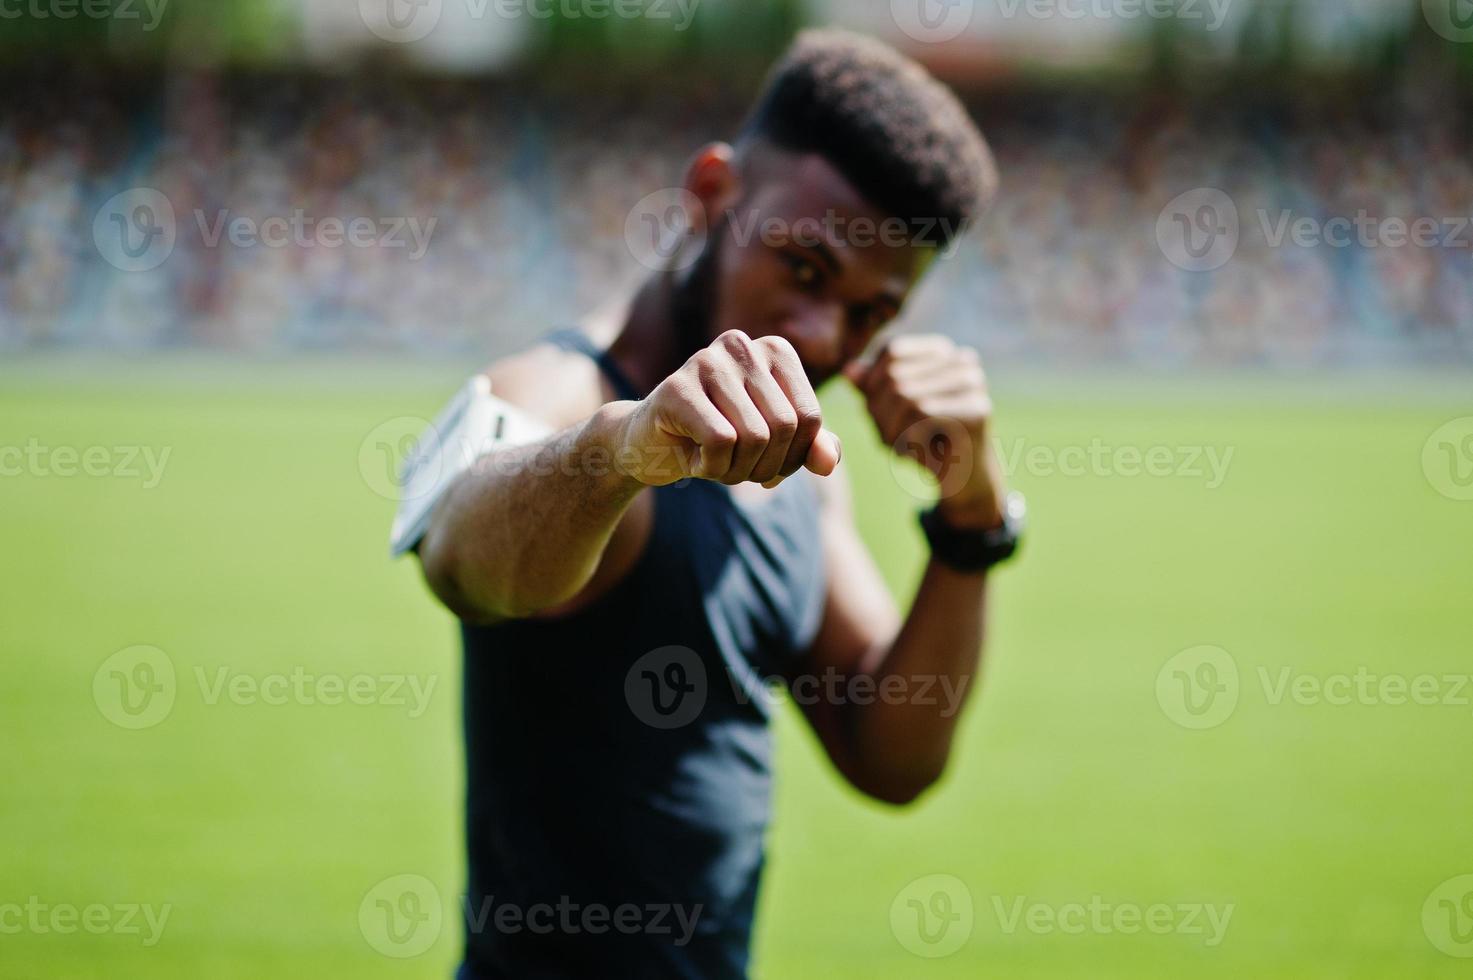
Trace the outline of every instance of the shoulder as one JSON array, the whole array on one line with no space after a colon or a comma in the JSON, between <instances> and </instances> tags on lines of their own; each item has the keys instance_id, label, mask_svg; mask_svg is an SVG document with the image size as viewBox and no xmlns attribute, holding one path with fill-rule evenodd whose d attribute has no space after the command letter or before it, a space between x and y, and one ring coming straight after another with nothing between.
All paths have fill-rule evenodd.
<instances>
[{"instance_id":1,"label":"shoulder","mask_svg":"<svg viewBox=\"0 0 1473 980\"><path fill-rule=\"evenodd\" d=\"M553 344L544 342L527 350L492 362L481 372L490 380L494 396L523 409L557 430L572 426L594 414L607 400L601 372L595 362L583 354L567 351Z\"/></svg>"}]
</instances>

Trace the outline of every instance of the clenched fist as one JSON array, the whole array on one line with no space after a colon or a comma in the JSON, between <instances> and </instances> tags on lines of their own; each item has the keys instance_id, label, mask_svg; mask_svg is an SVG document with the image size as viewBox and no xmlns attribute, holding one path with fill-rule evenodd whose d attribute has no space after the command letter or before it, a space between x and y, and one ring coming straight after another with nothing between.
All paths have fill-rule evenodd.
<instances>
[{"instance_id":1,"label":"clenched fist","mask_svg":"<svg viewBox=\"0 0 1473 980\"><path fill-rule=\"evenodd\" d=\"M821 408L793 346L779 337L752 339L740 331L729 331L698 353L627 413L620 427L618 440L620 457L641 460L640 465L627 468L631 476L648 486L665 486L691 477L731 485L753 482L771 488L804 467L822 477L833 473L842 453L838 437L823 428Z\"/></svg>"},{"instance_id":2,"label":"clenched fist","mask_svg":"<svg viewBox=\"0 0 1473 980\"><path fill-rule=\"evenodd\" d=\"M912 457L935 476L940 486L940 510L953 526L986 528L1001 525L1005 495L1000 466L989 444L992 404L979 354L941 335L906 335L892 339L870 365L852 364L843 373L861 392L883 440L899 454Z\"/></svg>"}]
</instances>

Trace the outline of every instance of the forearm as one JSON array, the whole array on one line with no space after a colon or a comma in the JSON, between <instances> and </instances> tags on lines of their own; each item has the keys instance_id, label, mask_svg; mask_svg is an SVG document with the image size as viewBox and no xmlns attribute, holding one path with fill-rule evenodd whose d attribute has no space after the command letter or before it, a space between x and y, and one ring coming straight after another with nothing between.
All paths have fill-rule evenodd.
<instances>
[{"instance_id":1,"label":"forearm","mask_svg":"<svg viewBox=\"0 0 1473 980\"><path fill-rule=\"evenodd\" d=\"M606 406L586 421L535 444L507 449L481 460L454 483L436 509L419 552L429 584L444 603L464 619L484 621L527 616L570 600L590 581L619 522L644 485L614 465L619 428L632 403L617 403Z\"/></svg>"},{"instance_id":2,"label":"forearm","mask_svg":"<svg viewBox=\"0 0 1473 980\"><path fill-rule=\"evenodd\" d=\"M878 696L841 698L841 706L824 705L809 713L837 765L859 789L892 803L910 802L937 779L946 765L964 699L975 688L984 636L987 573L958 571L956 567L987 567L1009 557L1006 482L989 437L992 405L979 354L940 336L896 336L869 365L855 365L845 373L864 396L883 442L919 462L937 480L939 499L935 515L940 525L961 536L944 543L957 554L930 562L907 616L898 617L844 507L835 509L829 528L831 585L826 624L816 648L819 663L840 665L852 681L856 672Z\"/></svg>"},{"instance_id":3,"label":"forearm","mask_svg":"<svg viewBox=\"0 0 1473 980\"><path fill-rule=\"evenodd\" d=\"M908 802L939 778L945 766L964 700L975 686L984 638L986 609L986 575L961 573L931 560L909 611L893 641L872 654L870 669L877 697L846 705L845 726L865 790L892 802Z\"/></svg>"}]
</instances>

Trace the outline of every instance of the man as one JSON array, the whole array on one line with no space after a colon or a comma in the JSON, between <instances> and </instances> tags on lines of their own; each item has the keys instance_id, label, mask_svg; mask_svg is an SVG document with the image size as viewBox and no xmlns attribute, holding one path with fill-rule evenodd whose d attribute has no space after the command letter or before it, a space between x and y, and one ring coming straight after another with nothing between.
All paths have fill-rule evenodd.
<instances>
[{"instance_id":1,"label":"man","mask_svg":"<svg viewBox=\"0 0 1473 980\"><path fill-rule=\"evenodd\" d=\"M463 621L469 872L465 977L744 977L771 783L767 684L775 677L804 691L804 711L837 769L862 792L895 805L913 801L943 773L957 717L925 689L965 691L979 664L988 568L1013 553L1019 529L987 445L990 403L978 356L938 336L897 337L868 362L860 359L937 255L976 215L996 183L988 147L952 94L891 48L847 33L805 33L778 68L737 144L705 146L690 163L683 188L700 204L668 269L649 279L625 307L487 368L501 438L431 495L434 503L400 547L416 549L433 592ZM913 453L941 479L942 500L923 522L934 553L908 614L901 618L854 527L839 440L825 428L814 389L841 374L863 392L883 440ZM849 697L849 681L864 675L887 697ZM507 421L540 434L510 439Z\"/></svg>"}]
</instances>

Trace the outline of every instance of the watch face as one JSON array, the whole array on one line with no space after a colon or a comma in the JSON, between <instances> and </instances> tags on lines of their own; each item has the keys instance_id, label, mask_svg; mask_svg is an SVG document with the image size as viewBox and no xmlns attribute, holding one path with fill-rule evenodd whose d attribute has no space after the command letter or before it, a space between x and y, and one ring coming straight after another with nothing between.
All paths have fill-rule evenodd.
<instances>
[{"instance_id":1,"label":"watch face","mask_svg":"<svg viewBox=\"0 0 1473 980\"><path fill-rule=\"evenodd\" d=\"M1027 512L1026 501L1021 493L1015 491L1008 494L1005 503L1005 512L1007 521L1011 524L1020 525L1026 518Z\"/></svg>"}]
</instances>

